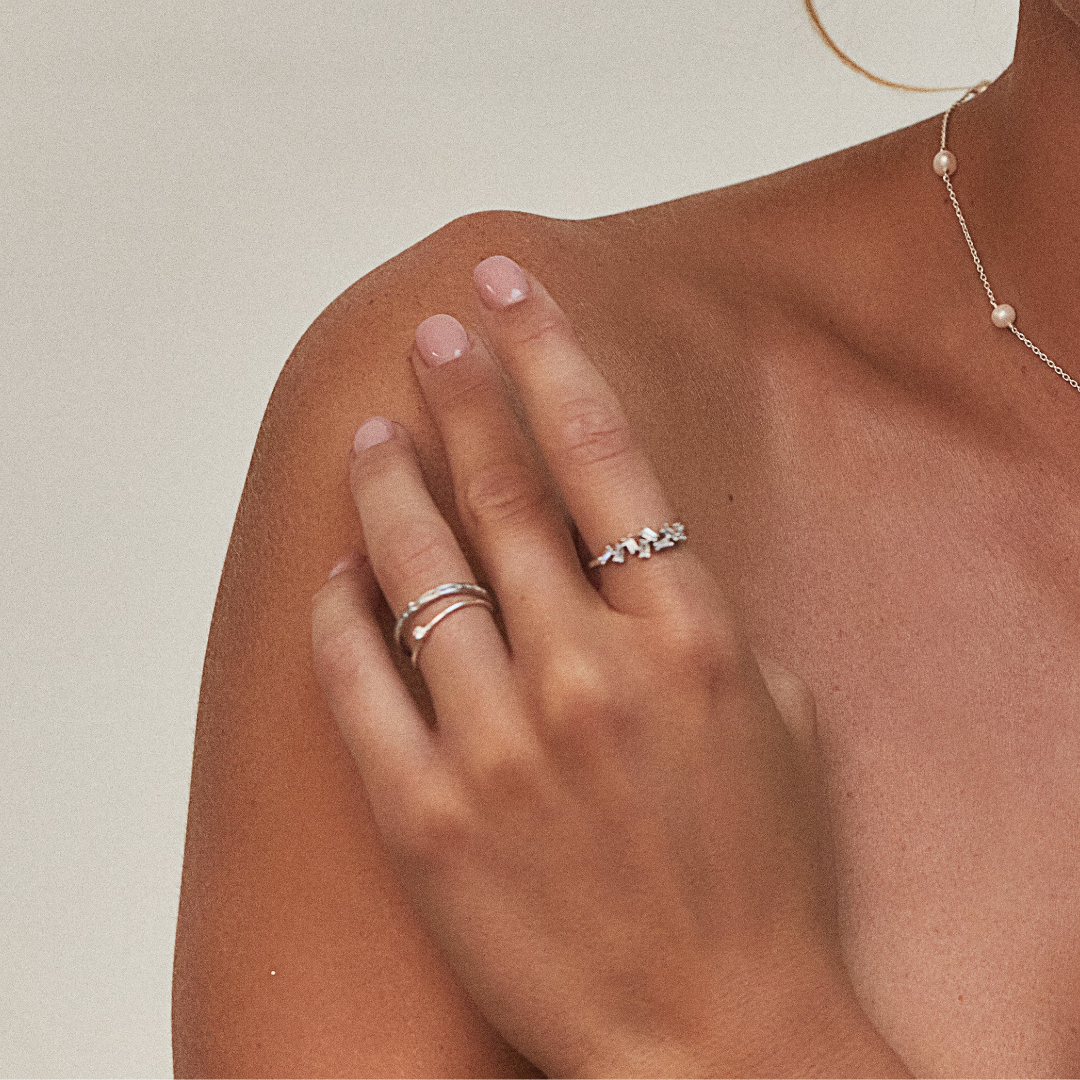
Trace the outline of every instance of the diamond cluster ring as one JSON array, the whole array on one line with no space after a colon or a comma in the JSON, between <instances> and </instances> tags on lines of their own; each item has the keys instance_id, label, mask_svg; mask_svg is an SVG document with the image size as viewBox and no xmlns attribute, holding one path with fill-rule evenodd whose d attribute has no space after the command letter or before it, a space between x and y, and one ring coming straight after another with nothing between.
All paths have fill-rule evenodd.
<instances>
[{"instance_id":1,"label":"diamond cluster ring","mask_svg":"<svg viewBox=\"0 0 1080 1080\"><path fill-rule=\"evenodd\" d=\"M647 526L635 536L624 537L615 544L609 544L602 553L587 564L587 568L602 566L609 562L622 563L628 554L635 555L639 558L650 558L653 552L667 548L687 539L685 527L681 522L663 524L658 530Z\"/></svg>"}]
</instances>

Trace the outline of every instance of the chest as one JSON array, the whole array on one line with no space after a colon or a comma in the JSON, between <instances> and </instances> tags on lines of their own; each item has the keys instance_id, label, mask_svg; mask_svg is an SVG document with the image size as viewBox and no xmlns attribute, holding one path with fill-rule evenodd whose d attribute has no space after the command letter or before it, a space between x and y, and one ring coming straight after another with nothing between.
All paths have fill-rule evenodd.
<instances>
[{"instance_id":1,"label":"chest","mask_svg":"<svg viewBox=\"0 0 1080 1080\"><path fill-rule=\"evenodd\" d=\"M722 455L703 455L682 498L703 555L727 582L756 647L806 678L817 698L838 845L842 925L849 968L871 1017L918 1075L1074 1075L1080 1064L1080 579L1075 552L1080 539L1080 504L1032 462L977 449L963 433L915 410L883 409L881 402L849 400L827 409L776 408L753 435L728 435L749 450L734 471Z\"/></svg>"}]
</instances>

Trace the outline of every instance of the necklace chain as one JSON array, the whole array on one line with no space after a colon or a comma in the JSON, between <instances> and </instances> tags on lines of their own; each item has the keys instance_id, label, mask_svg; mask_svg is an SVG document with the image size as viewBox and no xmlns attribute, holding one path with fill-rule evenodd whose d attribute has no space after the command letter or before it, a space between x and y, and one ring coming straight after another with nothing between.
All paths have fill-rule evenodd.
<instances>
[{"instance_id":1,"label":"necklace chain","mask_svg":"<svg viewBox=\"0 0 1080 1080\"><path fill-rule=\"evenodd\" d=\"M1010 330L1017 339L1072 387L1080 393L1080 384L1056 364L1021 331L1013 324L1017 314L1009 304L999 304L987 276L971 235L951 180L951 175L957 167L956 157L947 147L948 120L955 109L985 90L989 84L984 81L969 90L946 110L942 119L940 150L934 159L934 169L943 180L979 277L993 310L991 318L995 326Z\"/></svg>"}]
</instances>

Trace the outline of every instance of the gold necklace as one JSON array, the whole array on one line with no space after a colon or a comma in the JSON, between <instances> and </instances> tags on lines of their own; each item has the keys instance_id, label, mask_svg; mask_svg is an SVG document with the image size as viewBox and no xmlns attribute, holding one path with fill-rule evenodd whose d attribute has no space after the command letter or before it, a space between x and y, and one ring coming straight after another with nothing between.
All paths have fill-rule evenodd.
<instances>
[{"instance_id":1,"label":"gold necklace","mask_svg":"<svg viewBox=\"0 0 1080 1080\"><path fill-rule=\"evenodd\" d=\"M948 123L953 110L984 91L990 83L984 81L971 88L945 111L942 121L940 149L933 159L933 169L943 180L976 268L992 308L991 320L996 327L1008 330L1073 388L1080 392L1080 384L1057 365L1022 332L1015 325L1017 314L1012 305L998 302L986 274L967 225L950 177L957 167L957 158L946 146Z\"/></svg>"}]
</instances>

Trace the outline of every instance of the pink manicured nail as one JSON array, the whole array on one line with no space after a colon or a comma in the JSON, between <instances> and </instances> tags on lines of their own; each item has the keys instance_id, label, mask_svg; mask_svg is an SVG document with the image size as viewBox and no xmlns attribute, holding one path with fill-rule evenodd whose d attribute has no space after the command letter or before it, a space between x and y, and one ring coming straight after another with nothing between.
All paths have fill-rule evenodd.
<instances>
[{"instance_id":1,"label":"pink manicured nail","mask_svg":"<svg viewBox=\"0 0 1080 1080\"><path fill-rule=\"evenodd\" d=\"M375 445L391 438L394 433L392 423L386 418L379 416L373 416L363 423L357 430L354 436L353 447L355 453L359 453Z\"/></svg>"},{"instance_id":2,"label":"pink manicured nail","mask_svg":"<svg viewBox=\"0 0 1080 1080\"><path fill-rule=\"evenodd\" d=\"M328 576L328 580L332 578L343 571L355 568L361 564L361 556L359 552L354 552L339 560L333 567Z\"/></svg>"},{"instance_id":3,"label":"pink manicured nail","mask_svg":"<svg viewBox=\"0 0 1080 1080\"><path fill-rule=\"evenodd\" d=\"M466 331L456 319L446 314L438 314L425 319L417 328L415 334L417 349L428 367L434 367L463 355L471 347Z\"/></svg>"},{"instance_id":4,"label":"pink manicured nail","mask_svg":"<svg viewBox=\"0 0 1080 1080\"><path fill-rule=\"evenodd\" d=\"M474 269L473 273L475 285L485 305L493 310L500 310L525 299L529 293L529 286L523 270L511 259L505 256L497 255L483 260Z\"/></svg>"}]
</instances>

